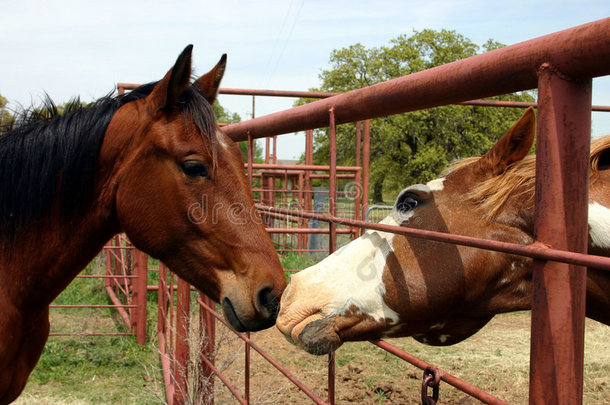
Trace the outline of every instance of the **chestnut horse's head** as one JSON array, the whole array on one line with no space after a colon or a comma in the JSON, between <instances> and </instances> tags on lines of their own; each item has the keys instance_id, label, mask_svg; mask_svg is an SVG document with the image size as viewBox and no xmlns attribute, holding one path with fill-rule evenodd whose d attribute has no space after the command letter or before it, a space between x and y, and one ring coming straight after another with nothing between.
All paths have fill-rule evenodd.
<instances>
[{"instance_id":1,"label":"chestnut horse's head","mask_svg":"<svg viewBox=\"0 0 610 405\"><path fill-rule=\"evenodd\" d=\"M456 343L472 335L498 313L529 308L531 295L531 260L523 257L370 230L361 237L345 246L321 262L293 276L282 298L277 326L289 339L313 354L322 354L335 349L345 341L407 336L432 345L446 345ZM534 174L535 156L528 156L535 136L535 114L531 108L524 115L494 147L482 157L467 159L454 166L445 177L409 187L399 194L392 213L383 222L389 224L477 237L521 244L533 242ZM610 136L593 149L590 200L591 249L598 249L597 254L610 255L610 172L608 163L610 156ZM605 294L598 292L599 309L587 313L609 324L609 288ZM596 286L610 286L608 275L599 275Z\"/></svg>"},{"instance_id":2,"label":"chestnut horse's head","mask_svg":"<svg viewBox=\"0 0 610 405\"><path fill-rule=\"evenodd\" d=\"M106 132L100 156L100 166L106 168L111 186L108 198L112 198L118 227L127 234L136 247L163 261L178 275L221 304L231 325L239 331L262 329L273 325L277 314L279 297L286 285L283 271L277 255L256 211L245 176L243 158L237 145L218 129L212 109L225 68L226 56L209 72L191 83L191 45L179 56L174 66L161 81L141 86L125 96L131 99L120 107L113 117Z\"/></svg>"}]
</instances>

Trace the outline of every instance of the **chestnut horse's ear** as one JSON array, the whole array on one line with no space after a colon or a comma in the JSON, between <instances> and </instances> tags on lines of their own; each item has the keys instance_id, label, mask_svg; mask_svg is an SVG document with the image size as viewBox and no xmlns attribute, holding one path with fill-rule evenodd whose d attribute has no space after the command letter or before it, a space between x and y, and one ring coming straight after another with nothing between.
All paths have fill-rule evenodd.
<instances>
[{"instance_id":1,"label":"chestnut horse's ear","mask_svg":"<svg viewBox=\"0 0 610 405\"><path fill-rule=\"evenodd\" d=\"M195 81L194 84L204 95L210 104L213 104L216 99L221 80L224 74L226 66L227 56L226 54L223 54L216 66L210 71Z\"/></svg>"},{"instance_id":2,"label":"chestnut horse's ear","mask_svg":"<svg viewBox=\"0 0 610 405\"><path fill-rule=\"evenodd\" d=\"M479 170L496 175L503 173L509 165L523 159L530 151L534 141L536 129L536 119L533 107L529 107L523 115L498 142L494 145L492 149L480 158L478 162Z\"/></svg>"},{"instance_id":3,"label":"chestnut horse's ear","mask_svg":"<svg viewBox=\"0 0 610 405\"><path fill-rule=\"evenodd\" d=\"M191 68L191 57L193 45L188 45L178 57L174 66L170 69L162 80L158 82L151 93L148 97L152 107L153 111L164 109L173 108L181 94L188 88L190 82Z\"/></svg>"}]
</instances>

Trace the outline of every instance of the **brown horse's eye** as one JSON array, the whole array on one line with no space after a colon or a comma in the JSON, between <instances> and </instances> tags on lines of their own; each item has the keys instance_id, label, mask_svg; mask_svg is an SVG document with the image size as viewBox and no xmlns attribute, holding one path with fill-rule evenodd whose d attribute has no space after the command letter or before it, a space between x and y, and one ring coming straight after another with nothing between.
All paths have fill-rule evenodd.
<instances>
[{"instance_id":1,"label":"brown horse's eye","mask_svg":"<svg viewBox=\"0 0 610 405\"><path fill-rule=\"evenodd\" d=\"M208 173L207 167L203 163L199 161L195 161L191 160L192 161L186 161L181 164L181 168L186 175L192 178L207 177Z\"/></svg>"}]
</instances>

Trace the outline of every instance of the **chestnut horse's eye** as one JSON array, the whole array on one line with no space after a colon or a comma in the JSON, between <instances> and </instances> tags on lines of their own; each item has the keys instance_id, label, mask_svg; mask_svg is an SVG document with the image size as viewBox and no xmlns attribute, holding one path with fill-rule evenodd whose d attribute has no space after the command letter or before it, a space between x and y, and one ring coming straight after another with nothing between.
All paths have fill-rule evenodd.
<instances>
[{"instance_id":1,"label":"chestnut horse's eye","mask_svg":"<svg viewBox=\"0 0 610 405\"><path fill-rule=\"evenodd\" d=\"M192 160L182 162L181 167L184 173L188 176L192 178L203 177L207 177L208 173L207 167L200 161Z\"/></svg>"},{"instance_id":2,"label":"chestnut horse's eye","mask_svg":"<svg viewBox=\"0 0 610 405\"><path fill-rule=\"evenodd\" d=\"M396 202L395 207L397 211L403 212L412 210L416 208L420 203L420 202L416 195L412 193L405 193L400 196Z\"/></svg>"}]
</instances>

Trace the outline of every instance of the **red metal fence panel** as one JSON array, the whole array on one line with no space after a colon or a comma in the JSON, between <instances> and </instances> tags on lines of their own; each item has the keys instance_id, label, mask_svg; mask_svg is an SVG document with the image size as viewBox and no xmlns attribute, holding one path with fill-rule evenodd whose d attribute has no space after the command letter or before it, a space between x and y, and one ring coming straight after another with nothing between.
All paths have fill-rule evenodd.
<instances>
[{"instance_id":1,"label":"red metal fence panel","mask_svg":"<svg viewBox=\"0 0 610 405\"><path fill-rule=\"evenodd\" d=\"M224 131L235 141L248 140L250 147L247 167L250 184L262 202L273 201L275 184L265 190L262 172L259 190L255 183L255 172L270 169L253 163L253 139L328 126L330 139L329 186L329 216L314 212L304 201L298 210L258 205L263 216L325 221L329 223L329 252L336 248L337 236L345 228L351 235L353 229L368 228L533 257L537 260L532 321L530 403L582 403L582 362L584 313L584 266L610 270L610 258L585 255L587 224L586 199L565 198L569 196L586 196L587 184L585 168L588 157L591 99L591 78L610 74L610 18L601 20L369 87L338 95L316 94L321 100L285 111L224 127ZM358 217L344 218L336 213L338 170L336 159L335 125L517 91L535 88L539 89L536 227L536 243L525 246L394 226L365 223ZM169 274L162 264L159 270L159 288L158 333L168 403L184 404L190 352L188 348L190 287ZM246 344L246 379L243 391L231 385L215 366L213 355L215 320L225 323L209 299L203 297L197 301L201 322L200 330L208 339L202 354L201 374L213 382L212 374L226 384L239 403L250 403L250 347L283 373L315 403L334 403L334 363L332 353L329 359L328 397L326 401L309 389L255 343L248 334L237 334ZM375 340L374 344L431 373L486 403L502 403L502 401L440 370L430 369L430 365L382 341ZM113 271L107 285L110 294L123 291L129 296L129 288L145 285L144 276L135 281L132 273ZM307 149L306 166L294 167L272 166L287 176L289 171L301 171L298 190L310 189L314 167ZM368 191L369 121L364 121L362 170L353 167L354 179L360 172L363 190ZM146 319L134 306L120 301L118 307L127 323L140 330ZM147 259L134 253L135 268L146 269ZM363 196L358 212L366 212L368 197ZM212 384L207 384L208 402L213 402ZM300 222L297 233L319 233L300 227L306 222ZM244 90L226 89L226 94L243 94ZM117 261L121 254L109 249L110 257ZM134 294L140 304L147 293ZM292 96L305 97L309 95L292 92ZM275 96L288 96L287 92L276 92ZM271 233L279 233L281 229L271 227ZM284 186L282 192L293 192Z\"/></svg>"}]
</instances>

